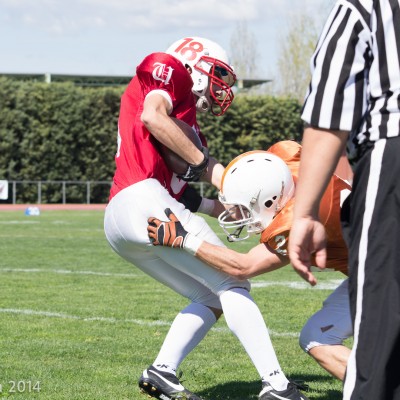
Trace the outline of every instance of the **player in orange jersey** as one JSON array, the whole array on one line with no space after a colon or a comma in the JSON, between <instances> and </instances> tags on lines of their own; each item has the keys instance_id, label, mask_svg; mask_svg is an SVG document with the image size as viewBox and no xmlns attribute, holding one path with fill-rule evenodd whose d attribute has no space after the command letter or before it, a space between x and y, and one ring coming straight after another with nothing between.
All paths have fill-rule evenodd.
<instances>
[{"instance_id":1,"label":"player in orange jersey","mask_svg":"<svg viewBox=\"0 0 400 400\"><path fill-rule=\"evenodd\" d=\"M169 222L153 218L149 219L148 234L154 245L184 248L188 251L195 253L196 257L219 270L241 279L247 279L286 266L289 262L287 247L292 218L295 186L298 174L301 146L294 141L282 141L272 146L266 151L254 151L245 153L235 158L226 168L223 175L219 199L227 208L218 218L219 223L227 234L228 240L233 242L246 239L251 235L260 234L260 243L245 254L204 241L195 249L191 249L188 238L192 236L174 215L166 210ZM300 346L331 374L339 379L343 380L350 349L343 344L352 333L346 278L325 301L322 308L307 321L300 334ZM334 175L331 180L323 198L320 209L320 217L327 231L327 268L347 274L347 249L341 233L340 218L341 204L352 188L348 182Z\"/></svg>"}]
</instances>

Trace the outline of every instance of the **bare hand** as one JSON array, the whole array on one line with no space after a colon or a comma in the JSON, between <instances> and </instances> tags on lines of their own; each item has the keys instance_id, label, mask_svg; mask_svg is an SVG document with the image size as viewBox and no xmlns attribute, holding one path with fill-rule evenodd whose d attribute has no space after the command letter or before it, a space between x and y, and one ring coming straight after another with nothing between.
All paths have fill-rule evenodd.
<instances>
[{"instance_id":1,"label":"bare hand","mask_svg":"<svg viewBox=\"0 0 400 400\"><path fill-rule=\"evenodd\" d=\"M299 275L313 286L318 282L310 270L311 266L315 265L320 268L325 268L326 264L326 236L324 226L318 221L311 219L302 218L300 219L294 220L290 234L288 247L290 260L293 267Z\"/></svg>"}]
</instances>

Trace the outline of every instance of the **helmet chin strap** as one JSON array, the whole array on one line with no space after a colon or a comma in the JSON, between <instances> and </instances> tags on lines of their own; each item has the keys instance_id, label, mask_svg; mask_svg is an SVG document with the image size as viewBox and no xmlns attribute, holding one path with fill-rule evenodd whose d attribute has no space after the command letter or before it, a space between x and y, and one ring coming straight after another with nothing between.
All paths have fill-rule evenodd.
<instances>
[{"instance_id":1,"label":"helmet chin strap","mask_svg":"<svg viewBox=\"0 0 400 400\"><path fill-rule=\"evenodd\" d=\"M230 243L237 241L240 237L240 235L245 226L243 225L239 227L235 230L235 231L227 236L227 237L228 242L232 242ZM242 240L244 240L243 238Z\"/></svg>"}]
</instances>

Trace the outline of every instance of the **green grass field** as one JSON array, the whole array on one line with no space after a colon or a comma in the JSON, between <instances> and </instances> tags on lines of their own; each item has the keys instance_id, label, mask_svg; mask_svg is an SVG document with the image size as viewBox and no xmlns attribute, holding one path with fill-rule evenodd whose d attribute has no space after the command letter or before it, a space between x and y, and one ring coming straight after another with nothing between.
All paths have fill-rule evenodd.
<instances>
[{"instance_id":1,"label":"green grass field","mask_svg":"<svg viewBox=\"0 0 400 400\"><path fill-rule=\"evenodd\" d=\"M67 400L100 400L145 399L136 386L142 371L153 361L175 315L188 301L180 297L118 257L107 244L103 231L103 211L42 211L41 216L25 216L22 211L0 213L0 398ZM309 316L320 307L321 303L343 276L328 272L319 274L319 285L312 288L288 267L253 279L252 293L264 316L282 368L291 379L304 381L311 387L307 395L312 399L340 399L342 385L323 370L298 347L298 333ZM216 326L182 364L184 385L208 400L255 400L260 389L259 376L242 347L226 326L222 317ZM234 245L240 251L246 251L254 242ZM212 219L211 224L223 236L221 230Z\"/></svg>"}]
</instances>

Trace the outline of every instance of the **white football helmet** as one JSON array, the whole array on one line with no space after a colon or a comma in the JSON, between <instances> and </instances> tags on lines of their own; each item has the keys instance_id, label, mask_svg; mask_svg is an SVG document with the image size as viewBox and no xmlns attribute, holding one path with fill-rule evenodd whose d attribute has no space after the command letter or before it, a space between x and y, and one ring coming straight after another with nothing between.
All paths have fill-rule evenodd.
<instances>
[{"instance_id":1,"label":"white football helmet","mask_svg":"<svg viewBox=\"0 0 400 400\"><path fill-rule=\"evenodd\" d=\"M271 222L276 215L294 195L295 187L292 175L288 166L281 158L266 151L256 151L245 152L230 162L223 174L219 199L223 204L231 206L218 216L218 222L227 235L229 241L238 241L246 239L251 235L261 233ZM245 227L247 228L244 237L239 237Z\"/></svg>"},{"instance_id":2,"label":"white football helmet","mask_svg":"<svg viewBox=\"0 0 400 400\"><path fill-rule=\"evenodd\" d=\"M231 104L234 98L234 94L231 88L236 81L236 76L232 68L229 64L228 56L222 47L210 40L198 37L191 37L178 40L167 49L166 53L170 54L177 58L186 66L190 67L193 84L192 92L198 97L196 105L199 112L206 112L210 110L213 114L218 116L223 114Z\"/></svg>"}]
</instances>

